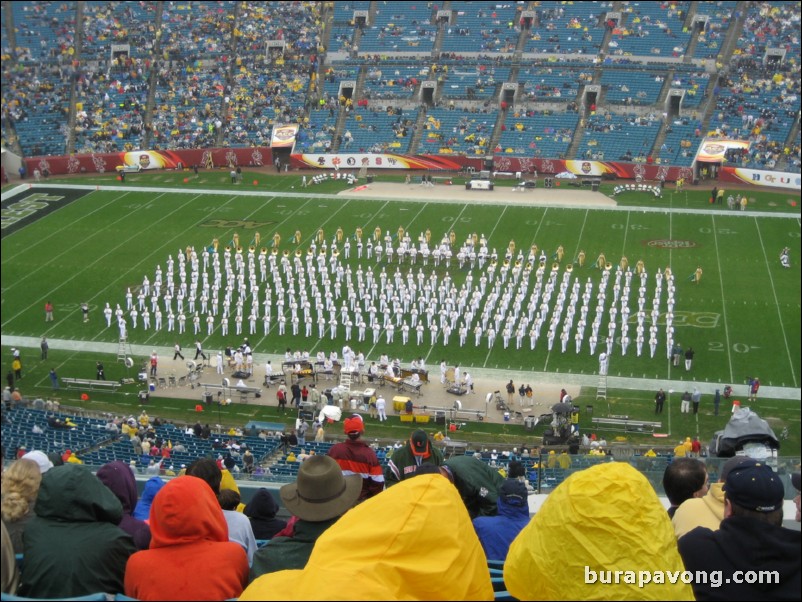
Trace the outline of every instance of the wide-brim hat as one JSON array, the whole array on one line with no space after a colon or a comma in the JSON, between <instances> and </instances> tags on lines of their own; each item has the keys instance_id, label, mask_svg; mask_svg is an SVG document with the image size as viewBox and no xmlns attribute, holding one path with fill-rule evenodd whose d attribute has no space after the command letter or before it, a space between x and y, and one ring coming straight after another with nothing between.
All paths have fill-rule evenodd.
<instances>
[{"instance_id":1,"label":"wide-brim hat","mask_svg":"<svg viewBox=\"0 0 802 602\"><path fill-rule=\"evenodd\" d=\"M342 515L357 502L362 486L362 477L358 475L343 475L342 470L337 462L329 456L316 455L309 458L301 464L296 482L281 487L280 496L287 510L300 519L312 522L326 521Z\"/></svg>"}]
</instances>

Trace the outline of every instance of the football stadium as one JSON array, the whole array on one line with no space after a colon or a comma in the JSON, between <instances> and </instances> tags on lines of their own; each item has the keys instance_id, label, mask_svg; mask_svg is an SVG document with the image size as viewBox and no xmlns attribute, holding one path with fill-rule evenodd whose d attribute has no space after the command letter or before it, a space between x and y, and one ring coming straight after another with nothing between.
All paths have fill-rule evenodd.
<instances>
[{"instance_id":1,"label":"football stadium","mask_svg":"<svg viewBox=\"0 0 802 602\"><path fill-rule=\"evenodd\" d=\"M801 289L800 6L792 2L81 2L2 2L2 351L7 381L3 397L3 599L417 599L705 599L717 596L799 597ZM753 551L735 560L725 552L734 547ZM360 589L339 587L344 574Z\"/></svg>"}]
</instances>

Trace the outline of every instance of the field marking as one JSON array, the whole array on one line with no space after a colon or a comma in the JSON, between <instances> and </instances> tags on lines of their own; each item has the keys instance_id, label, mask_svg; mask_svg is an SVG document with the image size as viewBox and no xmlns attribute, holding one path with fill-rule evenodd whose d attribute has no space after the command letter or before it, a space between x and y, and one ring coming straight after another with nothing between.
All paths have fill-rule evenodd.
<instances>
[{"instance_id":1,"label":"field marking","mask_svg":"<svg viewBox=\"0 0 802 602\"><path fill-rule=\"evenodd\" d=\"M627 213L626 217L626 221L624 229L624 237L622 247L622 256L625 255L627 239L628 236L629 224L631 213Z\"/></svg>"},{"instance_id":2,"label":"field marking","mask_svg":"<svg viewBox=\"0 0 802 602\"><path fill-rule=\"evenodd\" d=\"M384 209L389 203L389 201L385 201L373 214L369 219L370 220L376 219L376 218ZM310 357L314 351L323 339L323 337L315 337L318 339L309 351ZM373 344L373 346L365 357L368 358L379 343L378 342ZM361 227L365 232L369 227L369 222L364 222ZM357 326L357 344L359 341L359 329ZM367 326L365 329L365 342L367 342ZM313 322L312 327L313 334L314 332L315 324ZM378 341L381 342L381 336L380 334ZM364 260L367 261L367 256ZM370 237L370 234L366 235Z\"/></svg>"},{"instance_id":3,"label":"field marking","mask_svg":"<svg viewBox=\"0 0 802 602\"><path fill-rule=\"evenodd\" d=\"M318 231L322 229L333 217L343 209L350 204L350 199L345 202L339 205L337 210L333 212L330 216L315 229L311 236L303 239L303 241L312 241L316 236ZM306 203L303 204L299 207L283 220L278 225L282 224L285 222L293 215L297 213L301 210L313 200L309 199ZM260 344L264 340L266 336L269 336L274 326L277 327L279 322L276 319L275 325L268 327L268 335L263 334L261 339L259 340ZM249 217L264 207L259 207L252 212L247 216ZM282 315L286 315L290 310L288 302L287 307ZM251 298L253 293L249 293L247 298ZM243 317L243 333L244 329L245 320ZM273 229L275 232L278 228L277 227ZM271 279L267 279L271 282L274 281ZM324 241L325 239L325 231L324 233ZM299 325L299 333L300 331L300 323ZM290 324L290 332L292 327ZM254 342L254 349L256 345ZM266 286L269 286L269 282ZM301 245L299 244L298 249ZM208 338L208 334L206 338ZM213 329L216 330L217 328ZM261 331L264 332L264 330Z\"/></svg>"},{"instance_id":4,"label":"field marking","mask_svg":"<svg viewBox=\"0 0 802 602\"><path fill-rule=\"evenodd\" d=\"M40 302L52 297L53 293L78 276L91 268L107 256L122 246L128 243L134 238L138 236L136 232L134 235L123 241L102 255L98 257L93 261L68 278L64 280L58 285L38 300ZM162 217L157 223L167 218L193 201L198 195L185 203L178 208ZM14 320L20 316L22 312L20 312L2 324L4 325ZM90 298L90 300L94 299L101 293L97 293ZM122 220L124 216L114 222L114 224ZM45 334L49 333L53 327L50 328ZM76 308L73 313L80 311ZM106 226L111 226L111 223ZM109 284L106 288L109 288Z\"/></svg>"},{"instance_id":5,"label":"field marking","mask_svg":"<svg viewBox=\"0 0 802 602\"><path fill-rule=\"evenodd\" d=\"M307 202L303 204L291 213L274 228L274 231L277 231L279 226L283 224L287 221L294 215L306 207L313 199L309 198ZM327 220L319 225L318 228L313 231L312 235L307 238L304 238L303 241L312 241L316 237L317 233L329 220ZM267 335L263 334L258 342L260 343L264 341L266 337L270 335L274 328L278 326L278 320L268 327L268 331ZM340 205L338 210L331 215L329 219L339 212L349 204L350 200ZM272 279L268 278L270 282L262 281L262 284L269 287ZM286 315L290 310L289 305L282 315ZM317 342L310 352L313 351L321 339L319 337ZM318 205L319 208L327 208L327 206ZM255 213L258 209L251 213L251 216ZM254 343L253 349L255 348L257 343ZM313 322L313 333L315 325ZM299 333L301 326L299 323ZM204 340L208 339L208 334ZM213 332L217 330L217 326ZM300 248L301 244L297 247ZM252 295L249 293L249 297ZM304 331L305 329L305 323L304 325ZM264 329L262 331L264 334ZM263 207L258 208L262 209ZM267 282L267 284L264 283Z\"/></svg>"},{"instance_id":6,"label":"field marking","mask_svg":"<svg viewBox=\"0 0 802 602\"><path fill-rule=\"evenodd\" d=\"M53 189L69 189L111 191L118 192L125 190L144 192L179 194L209 194L223 196L227 194L250 197L265 197L337 200L352 200L455 205L504 206L526 207L544 209L548 208L561 209L584 209L584 207L567 206L563 203L552 203L541 200L529 200L523 197L512 202L500 199L486 198L471 200L461 199L427 198L402 198L377 195L367 196L352 196L340 193L315 193L270 191L230 190L195 188L166 188L143 186L124 189L118 186L59 184L35 184L32 188ZM638 206L612 206L592 207L594 211L654 213L664 214L669 213L707 216L716 214L736 218L766 217L799 220L799 213L777 213L758 211L740 212L731 212L727 209L720 210L685 208ZM2 193L2 201L30 188L29 184L21 185Z\"/></svg>"},{"instance_id":7,"label":"field marking","mask_svg":"<svg viewBox=\"0 0 802 602\"><path fill-rule=\"evenodd\" d=\"M15 282L15 286L21 283L38 272L63 256L74 253L75 244L67 249L56 255L49 257L48 261L40 264L34 269L28 272ZM83 215L72 221L67 225L52 233L52 236L58 235L68 227L74 226L92 215L97 211L104 209L118 200L113 198L109 203L87 214ZM122 216L114 222L106 225L110 227L125 219L138 210L137 208ZM30 253L35 249L38 244L49 239L49 235L36 243L31 247L26 247L25 252ZM78 244L82 244L90 240L95 236L100 234L104 230L99 230L86 238L81 240ZM16 255L8 259L4 257L4 261L11 261L18 256Z\"/></svg>"},{"instance_id":8,"label":"field marking","mask_svg":"<svg viewBox=\"0 0 802 602\"><path fill-rule=\"evenodd\" d=\"M574 250L573 257L573 261L577 261L579 252L582 248L581 241L583 235L587 220L588 215L590 211L586 209L585 214L581 228L577 237L577 241L576 246Z\"/></svg>"},{"instance_id":9,"label":"field marking","mask_svg":"<svg viewBox=\"0 0 802 602\"><path fill-rule=\"evenodd\" d=\"M793 379L794 387L798 386L797 376L790 350L785 328L779 306L779 302L774 284L771 268L759 225L755 218L755 225L763 253L767 271L771 284L771 288L775 303L775 307L777 311L784 343Z\"/></svg>"},{"instance_id":10,"label":"field marking","mask_svg":"<svg viewBox=\"0 0 802 602\"><path fill-rule=\"evenodd\" d=\"M723 281L722 270L718 269L722 304L722 310L727 348L727 356L730 373L730 382L734 381L730 339L725 298L725 289ZM711 219L713 227L713 237L716 254L716 262L718 266L721 266L721 262L715 220L715 216L711 216Z\"/></svg>"},{"instance_id":11,"label":"field marking","mask_svg":"<svg viewBox=\"0 0 802 602\"><path fill-rule=\"evenodd\" d=\"M587 216L587 212L586 210L586 214ZM542 222L541 221L541 223L542 223Z\"/></svg>"},{"instance_id":12,"label":"field marking","mask_svg":"<svg viewBox=\"0 0 802 602\"><path fill-rule=\"evenodd\" d=\"M4 256L4 262L13 261L21 255L25 255L30 254L33 249L35 249L38 244L46 241L52 237L56 236L64 230L66 226L54 231L47 236L39 240L31 246L25 248L19 253L12 255ZM89 213L82 215L77 219L71 222L70 226L80 222L82 220L91 216L96 212L106 208L110 204L115 202L119 199L111 199L104 207L99 207ZM85 200L95 192L94 190L76 200L79 201ZM17 230L20 232L28 228L36 222L33 222ZM22 277L17 283L23 281L30 273ZM58 210L68 208L65 206L61 206ZM124 196L130 191L125 191Z\"/></svg>"},{"instance_id":13,"label":"field marking","mask_svg":"<svg viewBox=\"0 0 802 602\"><path fill-rule=\"evenodd\" d=\"M508 206L505 206L499 217L494 225L487 238L488 242L490 240L492 236L502 219L507 210ZM467 208L467 204L463 210L464 213L464 209ZM460 214L461 215L462 211ZM545 212L544 215L545 217Z\"/></svg>"},{"instance_id":14,"label":"field marking","mask_svg":"<svg viewBox=\"0 0 802 602\"><path fill-rule=\"evenodd\" d=\"M462 209L456 217L452 220L451 224L450 229L453 230L459 219L465 211L468 208L469 204L465 203ZM434 348L434 344L429 346L429 351L424 359L424 362L428 362L430 356ZM506 210L506 207L498 219L496 224L497 226L503 215ZM438 332L438 338L441 336ZM371 352L372 354L373 349L372 347Z\"/></svg>"},{"instance_id":15,"label":"field marking","mask_svg":"<svg viewBox=\"0 0 802 602\"><path fill-rule=\"evenodd\" d=\"M490 232L487 238L489 241L502 219L507 209L507 205L504 208ZM489 357L492 352L492 346L488 351L485 360L482 365L483 368L487 366L487 364ZM486 298L482 300L486 303L486 299ZM542 218L541 221L542 224ZM427 357L428 360L428 354Z\"/></svg>"}]
</instances>

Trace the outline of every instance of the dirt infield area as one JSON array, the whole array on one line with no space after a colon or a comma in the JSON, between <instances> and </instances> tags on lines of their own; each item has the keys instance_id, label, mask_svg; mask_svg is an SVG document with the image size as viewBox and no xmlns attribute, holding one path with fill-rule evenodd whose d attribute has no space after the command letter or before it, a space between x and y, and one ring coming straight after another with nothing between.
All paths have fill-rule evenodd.
<instances>
[{"instance_id":1,"label":"dirt infield area","mask_svg":"<svg viewBox=\"0 0 802 602\"><path fill-rule=\"evenodd\" d=\"M493 191L481 190L466 190L464 186L438 183L433 186L387 182L373 182L342 191L337 195L353 198L383 199L443 202L474 203L481 204L515 204L539 206L614 207L618 205L615 201L602 193L568 186L547 189L542 187L531 189L504 187L496 187Z\"/></svg>"}]
</instances>

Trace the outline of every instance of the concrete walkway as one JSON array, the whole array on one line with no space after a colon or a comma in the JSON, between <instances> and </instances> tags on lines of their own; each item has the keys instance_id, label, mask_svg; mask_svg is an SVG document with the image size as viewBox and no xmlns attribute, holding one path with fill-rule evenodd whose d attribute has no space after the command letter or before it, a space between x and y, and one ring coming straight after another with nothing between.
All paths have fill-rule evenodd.
<instances>
[{"instance_id":1,"label":"concrete walkway","mask_svg":"<svg viewBox=\"0 0 802 602\"><path fill-rule=\"evenodd\" d=\"M500 390L503 400L507 400L505 385L511 378L516 388L522 383L531 385L535 392L533 408L519 408L517 392L513 410L535 416L549 412L552 405L558 402L562 387L573 397L579 397L581 387L596 388L599 376L562 373L551 373L477 368L462 366L460 370L467 370L473 378L476 393L459 397L464 410L479 411L487 410L487 420L499 422L503 420L503 412L496 411L495 402L486 405L486 395ZM607 380L607 388L649 392L644 401L652 402L652 392L660 388L678 394L695 386L704 394L711 395L718 389L723 389L723 384L687 381L643 379L611 376ZM430 383L422 387L422 397L412 396L415 405L452 408L455 398L440 382L439 365L429 365ZM174 351L172 347L131 345L131 351L137 361L148 358L155 349L159 357L159 374L182 376L187 373L185 361L172 361ZM110 355L117 355L119 343L110 343L55 339L48 339L50 349ZM248 383L248 387L261 387L264 380L264 365L269 359L275 371L280 371L284 356L262 353L254 353L254 373ZM802 400L802 390L785 387L764 386L759 389L761 399ZM39 350L40 338L2 335L2 345ZM159 396L198 399L198 390L187 387L159 389ZM216 383L222 379L212 366L205 370L203 382ZM384 394L390 408L393 395L407 395L397 392L388 386L379 391ZM748 397L747 385L733 383L735 396ZM255 402L267 405L275 403L273 394L265 394ZM335 387L335 382L321 379L320 387ZM187 359L194 355L192 350L186 349ZM369 386L365 384L352 386L353 390ZM214 364L216 360L213 356L210 360Z\"/></svg>"}]
</instances>

